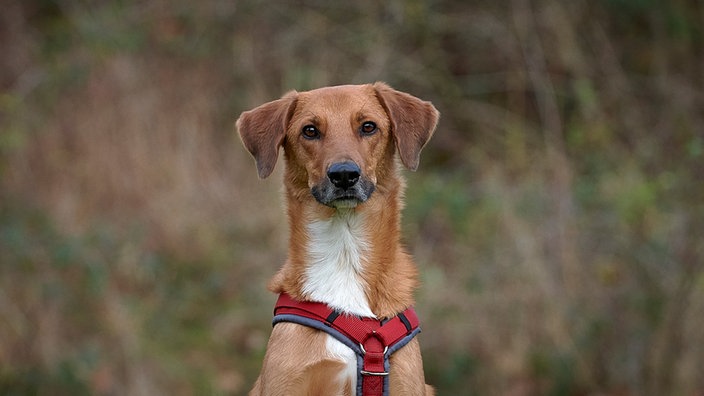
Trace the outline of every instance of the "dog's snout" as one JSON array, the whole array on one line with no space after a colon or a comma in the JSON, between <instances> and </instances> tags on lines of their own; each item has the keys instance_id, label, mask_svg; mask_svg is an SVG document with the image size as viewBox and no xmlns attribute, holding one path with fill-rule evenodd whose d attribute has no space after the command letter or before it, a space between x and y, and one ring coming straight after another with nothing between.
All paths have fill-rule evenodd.
<instances>
[{"instance_id":1,"label":"dog's snout","mask_svg":"<svg viewBox=\"0 0 704 396\"><path fill-rule=\"evenodd\" d=\"M362 171L359 165L351 160L337 161L327 168L326 177L317 184L311 187L311 193L319 203L339 209L348 208L354 208L360 203L367 201L375 189L374 183L363 175Z\"/></svg>"},{"instance_id":2,"label":"dog's snout","mask_svg":"<svg viewBox=\"0 0 704 396\"><path fill-rule=\"evenodd\" d=\"M361 170L357 164L348 161L346 162L336 163L330 166L327 172L328 177L334 186L343 189L347 189L355 185L360 178Z\"/></svg>"}]
</instances>

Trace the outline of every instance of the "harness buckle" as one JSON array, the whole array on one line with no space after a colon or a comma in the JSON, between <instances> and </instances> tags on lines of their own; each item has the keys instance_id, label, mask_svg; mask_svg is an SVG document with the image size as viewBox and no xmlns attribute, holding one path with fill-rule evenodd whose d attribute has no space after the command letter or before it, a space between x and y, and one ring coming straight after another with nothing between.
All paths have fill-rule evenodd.
<instances>
[{"instance_id":1,"label":"harness buckle","mask_svg":"<svg viewBox=\"0 0 704 396\"><path fill-rule=\"evenodd\" d=\"M372 372L364 370L361 370L360 373L364 376L387 376L390 374L387 372Z\"/></svg>"}]
</instances>

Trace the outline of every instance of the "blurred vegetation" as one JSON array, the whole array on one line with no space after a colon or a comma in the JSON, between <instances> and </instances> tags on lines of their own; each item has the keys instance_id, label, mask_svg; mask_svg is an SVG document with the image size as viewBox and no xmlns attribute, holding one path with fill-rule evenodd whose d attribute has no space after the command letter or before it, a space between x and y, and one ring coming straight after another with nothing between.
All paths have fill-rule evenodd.
<instances>
[{"instance_id":1,"label":"blurred vegetation","mask_svg":"<svg viewBox=\"0 0 704 396\"><path fill-rule=\"evenodd\" d=\"M704 393L704 129L704 5L701 1L663 0L361 1L77 1L4 1L0 25L0 395L245 394L258 373L269 331L273 299L264 285L285 257L286 237L278 174L262 183L231 127L240 112L292 90L380 80L432 102L443 112L439 129L424 153L420 172L409 174L404 236L421 269L423 281L418 297L427 380L443 395L698 395Z\"/></svg>"}]
</instances>

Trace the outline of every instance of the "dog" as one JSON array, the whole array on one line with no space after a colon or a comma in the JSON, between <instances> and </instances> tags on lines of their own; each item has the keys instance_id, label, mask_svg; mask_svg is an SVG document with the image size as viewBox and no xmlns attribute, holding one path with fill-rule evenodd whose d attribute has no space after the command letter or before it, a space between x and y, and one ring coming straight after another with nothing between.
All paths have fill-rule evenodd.
<instances>
[{"instance_id":1,"label":"dog","mask_svg":"<svg viewBox=\"0 0 704 396\"><path fill-rule=\"evenodd\" d=\"M263 179L271 175L283 146L285 168L283 178L285 200L289 226L288 258L269 283L269 290L287 298L289 304L315 305L343 321L355 320L376 326L357 342L338 337L347 330L327 331L335 326L324 320L282 320L273 327L261 371L250 395L358 395L370 393L401 395L431 395L435 392L425 382L419 344L407 315L401 315L413 305L413 293L418 284L415 264L400 243L400 215L405 182L401 174L402 166L415 171L419 165L420 153L435 131L440 114L431 103L393 89L382 81L371 84L326 87L304 92L291 91L278 99L242 113L236 124L242 143L254 158L259 177ZM391 348L382 343L380 334L392 326L378 327L393 320L407 343L389 356ZM371 349L378 347L376 370L365 370ZM368 392L366 385L379 388Z\"/></svg>"}]
</instances>

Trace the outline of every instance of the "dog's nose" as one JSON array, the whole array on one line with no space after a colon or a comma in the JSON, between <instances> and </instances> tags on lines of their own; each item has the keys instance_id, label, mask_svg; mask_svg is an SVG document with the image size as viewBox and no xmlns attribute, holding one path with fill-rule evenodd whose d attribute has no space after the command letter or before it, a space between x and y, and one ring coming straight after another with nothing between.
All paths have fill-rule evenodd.
<instances>
[{"instance_id":1,"label":"dog's nose","mask_svg":"<svg viewBox=\"0 0 704 396\"><path fill-rule=\"evenodd\" d=\"M327 173L329 179L335 187L347 189L355 185L360 178L361 170L357 164L348 161L348 162L335 163L330 166Z\"/></svg>"}]
</instances>

